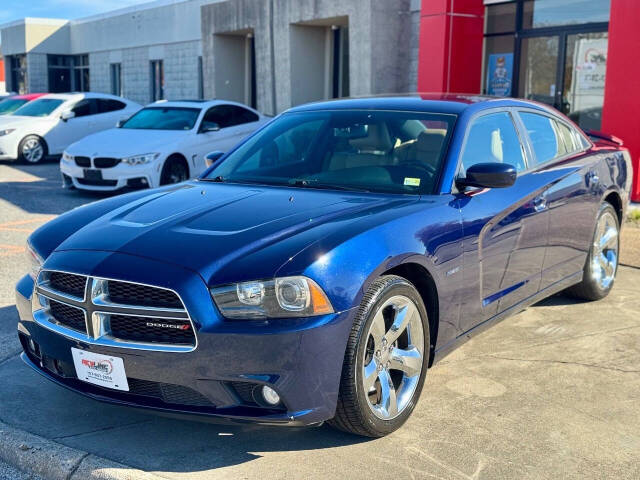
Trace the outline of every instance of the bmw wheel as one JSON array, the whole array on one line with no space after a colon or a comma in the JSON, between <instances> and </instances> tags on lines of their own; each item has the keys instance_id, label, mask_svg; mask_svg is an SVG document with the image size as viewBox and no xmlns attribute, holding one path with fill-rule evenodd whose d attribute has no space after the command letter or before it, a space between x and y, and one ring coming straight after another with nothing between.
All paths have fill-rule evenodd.
<instances>
[{"instance_id":1,"label":"bmw wheel","mask_svg":"<svg viewBox=\"0 0 640 480\"><path fill-rule=\"evenodd\" d=\"M381 278L374 282L364 297L354 322L347 346L342 373L338 403L335 416L329 423L338 429L363 436L380 437L395 431L408 419L418 400L426 374L429 356L430 335L427 314L423 301L414 287L402 277L390 275Z\"/></svg>"},{"instance_id":2,"label":"bmw wheel","mask_svg":"<svg viewBox=\"0 0 640 480\"><path fill-rule=\"evenodd\" d=\"M574 286L566 291L576 297L587 300L599 300L608 295L613 286L617 272L619 249L619 226L618 215L610 203L603 203L598 214L594 236L584 268L583 279L581 283Z\"/></svg>"},{"instance_id":3,"label":"bmw wheel","mask_svg":"<svg viewBox=\"0 0 640 480\"><path fill-rule=\"evenodd\" d=\"M36 135L27 135L20 143L18 149L18 158L21 162L35 164L43 160L47 154L47 148L42 138Z\"/></svg>"},{"instance_id":4,"label":"bmw wheel","mask_svg":"<svg viewBox=\"0 0 640 480\"><path fill-rule=\"evenodd\" d=\"M180 157L172 156L167 159L162 169L160 180L160 185L166 185L178 183L188 180L189 176L187 163Z\"/></svg>"}]
</instances>

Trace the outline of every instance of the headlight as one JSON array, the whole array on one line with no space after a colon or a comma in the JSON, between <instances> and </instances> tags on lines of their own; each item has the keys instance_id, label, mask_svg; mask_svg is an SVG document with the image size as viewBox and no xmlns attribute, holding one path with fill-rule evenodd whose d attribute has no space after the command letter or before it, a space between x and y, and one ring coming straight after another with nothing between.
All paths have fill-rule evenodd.
<instances>
[{"instance_id":1,"label":"headlight","mask_svg":"<svg viewBox=\"0 0 640 480\"><path fill-rule=\"evenodd\" d=\"M73 162L75 157L69 154L65 151L62 156L62 160L66 162Z\"/></svg>"},{"instance_id":2,"label":"headlight","mask_svg":"<svg viewBox=\"0 0 640 480\"><path fill-rule=\"evenodd\" d=\"M313 280L302 276L281 277L271 280L245 282L212 288L211 293L216 304L224 317L232 319L255 319L312 316L333 313L333 308L325 293Z\"/></svg>"},{"instance_id":3,"label":"headlight","mask_svg":"<svg viewBox=\"0 0 640 480\"><path fill-rule=\"evenodd\" d=\"M4 136L9 134L16 130L14 129L2 129L4 130L0 130L0 136Z\"/></svg>"},{"instance_id":4,"label":"headlight","mask_svg":"<svg viewBox=\"0 0 640 480\"><path fill-rule=\"evenodd\" d=\"M43 258L38 254L27 240L26 251L27 260L28 264L29 274L34 280L36 280L44 262Z\"/></svg>"},{"instance_id":5,"label":"headlight","mask_svg":"<svg viewBox=\"0 0 640 480\"><path fill-rule=\"evenodd\" d=\"M127 157L122 159L122 162L127 164L131 166L145 164L150 162L156 159L160 154L158 153L147 153L149 154L144 154Z\"/></svg>"}]
</instances>

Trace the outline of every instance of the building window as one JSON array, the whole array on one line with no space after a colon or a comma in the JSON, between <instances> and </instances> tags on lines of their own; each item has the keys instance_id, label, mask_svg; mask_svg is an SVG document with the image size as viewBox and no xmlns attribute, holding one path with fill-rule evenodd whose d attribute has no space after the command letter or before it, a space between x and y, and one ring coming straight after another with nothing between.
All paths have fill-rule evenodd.
<instances>
[{"instance_id":1,"label":"building window","mask_svg":"<svg viewBox=\"0 0 640 480\"><path fill-rule=\"evenodd\" d=\"M67 55L47 55L48 68L49 92L54 93L58 93L74 91L90 91L89 68L89 63L88 54L75 56Z\"/></svg>"},{"instance_id":2,"label":"building window","mask_svg":"<svg viewBox=\"0 0 640 480\"><path fill-rule=\"evenodd\" d=\"M10 89L15 92L21 94L27 93L27 76L26 55L12 55L9 60L10 70L10 76L11 82Z\"/></svg>"},{"instance_id":3,"label":"building window","mask_svg":"<svg viewBox=\"0 0 640 480\"><path fill-rule=\"evenodd\" d=\"M121 64L119 63L110 64L110 72L111 94L118 96L122 96L123 92L122 91L122 87Z\"/></svg>"},{"instance_id":4,"label":"building window","mask_svg":"<svg viewBox=\"0 0 640 480\"><path fill-rule=\"evenodd\" d=\"M573 0L569 2L559 2L555 0L517 0L509 3L494 3L486 6L483 72L483 93L496 96L515 96L547 103L566 114L584 128L600 129L604 90L608 44L608 23L611 0Z\"/></svg>"},{"instance_id":5,"label":"building window","mask_svg":"<svg viewBox=\"0 0 640 480\"><path fill-rule=\"evenodd\" d=\"M203 70L203 61L202 56L198 56L198 98L200 99L204 99Z\"/></svg>"},{"instance_id":6,"label":"building window","mask_svg":"<svg viewBox=\"0 0 640 480\"><path fill-rule=\"evenodd\" d=\"M83 92L90 91L90 81L89 60L88 55L79 55L73 57L73 61L74 79L72 87L73 91L79 91Z\"/></svg>"},{"instance_id":7,"label":"building window","mask_svg":"<svg viewBox=\"0 0 640 480\"><path fill-rule=\"evenodd\" d=\"M152 102L164 99L164 84L163 61L161 60L154 60L150 62L151 74L151 100Z\"/></svg>"}]
</instances>

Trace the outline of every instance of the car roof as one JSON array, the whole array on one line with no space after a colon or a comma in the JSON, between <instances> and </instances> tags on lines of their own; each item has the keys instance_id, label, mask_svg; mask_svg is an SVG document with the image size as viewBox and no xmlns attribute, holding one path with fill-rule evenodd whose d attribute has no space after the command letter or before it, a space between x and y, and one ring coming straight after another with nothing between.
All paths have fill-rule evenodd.
<instances>
[{"instance_id":1,"label":"car roof","mask_svg":"<svg viewBox=\"0 0 640 480\"><path fill-rule=\"evenodd\" d=\"M70 92L66 93L53 93L44 95L42 98L47 98L58 99L66 101L71 100L80 100L86 98L102 98L118 100L127 103L132 103L131 101L124 98L109 94L89 92Z\"/></svg>"},{"instance_id":2,"label":"car roof","mask_svg":"<svg viewBox=\"0 0 640 480\"><path fill-rule=\"evenodd\" d=\"M250 110L255 112L255 110L248 106L241 103L228 100L216 99L207 100L205 99L186 99L182 100L160 100L146 105L145 108L154 107L171 107L194 108L207 109L213 106L224 104L236 105Z\"/></svg>"},{"instance_id":3,"label":"car roof","mask_svg":"<svg viewBox=\"0 0 640 480\"><path fill-rule=\"evenodd\" d=\"M24 100L33 100L46 95L48 94L44 93L30 93L28 94L22 94L10 96L9 98Z\"/></svg>"},{"instance_id":4,"label":"car roof","mask_svg":"<svg viewBox=\"0 0 640 480\"><path fill-rule=\"evenodd\" d=\"M503 98L472 94L413 93L413 94L384 95L361 97L355 97L310 103L290 108L288 112L320 111L327 110L385 110L433 112L458 115L470 108L477 110L486 108L516 106L551 111L548 107L531 101L508 98Z\"/></svg>"}]
</instances>

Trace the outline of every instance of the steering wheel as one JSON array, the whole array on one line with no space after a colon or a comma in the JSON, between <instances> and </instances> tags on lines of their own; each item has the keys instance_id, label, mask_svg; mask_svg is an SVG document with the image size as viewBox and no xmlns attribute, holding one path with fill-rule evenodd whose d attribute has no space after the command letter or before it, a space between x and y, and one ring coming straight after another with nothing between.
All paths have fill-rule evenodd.
<instances>
[{"instance_id":1,"label":"steering wheel","mask_svg":"<svg viewBox=\"0 0 640 480\"><path fill-rule=\"evenodd\" d=\"M434 176L436 173L436 168L429 164L427 164L416 162L409 162L411 163L406 163L402 165L405 166L412 166L426 171L430 176Z\"/></svg>"}]
</instances>

